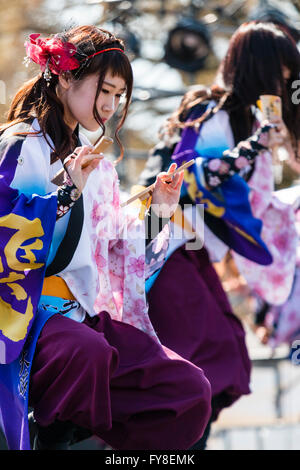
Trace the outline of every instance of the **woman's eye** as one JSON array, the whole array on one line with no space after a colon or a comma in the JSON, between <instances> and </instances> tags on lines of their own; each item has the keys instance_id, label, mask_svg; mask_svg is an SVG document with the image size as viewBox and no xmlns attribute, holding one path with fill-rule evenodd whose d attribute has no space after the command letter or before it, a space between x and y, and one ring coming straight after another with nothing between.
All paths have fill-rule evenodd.
<instances>
[{"instance_id":1,"label":"woman's eye","mask_svg":"<svg viewBox=\"0 0 300 470\"><path fill-rule=\"evenodd\" d=\"M123 98L125 97L125 93L117 93L119 94L115 94L115 96L118 100ZM103 93L107 95L111 93L111 91L107 89L103 89L103 88L101 89L102 93Z\"/></svg>"}]
</instances>

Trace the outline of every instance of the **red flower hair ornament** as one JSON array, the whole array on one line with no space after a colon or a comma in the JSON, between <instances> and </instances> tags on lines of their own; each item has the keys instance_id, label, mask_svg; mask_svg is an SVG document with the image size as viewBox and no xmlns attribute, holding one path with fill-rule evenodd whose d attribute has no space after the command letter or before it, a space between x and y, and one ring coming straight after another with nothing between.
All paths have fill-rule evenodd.
<instances>
[{"instance_id":1,"label":"red flower hair ornament","mask_svg":"<svg viewBox=\"0 0 300 470\"><path fill-rule=\"evenodd\" d=\"M73 57L76 52L76 46L69 42L64 42L60 39L55 37L51 38L41 38L39 34L31 34L28 41L24 44L26 49L27 57L25 57L26 66L31 60L39 65L46 81L49 83L51 79L51 72L54 74L59 75L63 72L76 69L80 66L80 62L74 57Z\"/></svg>"}]
</instances>

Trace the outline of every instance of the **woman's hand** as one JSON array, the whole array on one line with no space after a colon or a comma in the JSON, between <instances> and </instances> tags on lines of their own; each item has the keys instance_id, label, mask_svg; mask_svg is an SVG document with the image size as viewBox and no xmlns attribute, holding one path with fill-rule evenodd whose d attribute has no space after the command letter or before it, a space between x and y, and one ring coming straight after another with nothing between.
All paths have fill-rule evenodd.
<instances>
[{"instance_id":1,"label":"woman's hand","mask_svg":"<svg viewBox=\"0 0 300 470\"><path fill-rule=\"evenodd\" d=\"M291 141L290 134L284 122L281 118L276 118L278 119L274 119L269 123L275 125L275 127L274 128L269 130L268 148L272 148L282 146L284 147L290 143Z\"/></svg>"},{"instance_id":2,"label":"woman's hand","mask_svg":"<svg viewBox=\"0 0 300 470\"><path fill-rule=\"evenodd\" d=\"M174 213L177 207L179 201L182 182L183 182L184 172L182 171L173 176L169 176L177 167L177 163L172 163L169 168L167 172L162 172L158 174L152 196L152 202L151 206L155 213L159 217L166 218L170 218Z\"/></svg>"},{"instance_id":3,"label":"woman's hand","mask_svg":"<svg viewBox=\"0 0 300 470\"><path fill-rule=\"evenodd\" d=\"M255 326L254 329L255 333L262 344L267 345L272 334L272 330L263 325L258 325L260 326Z\"/></svg>"},{"instance_id":4,"label":"woman's hand","mask_svg":"<svg viewBox=\"0 0 300 470\"><path fill-rule=\"evenodd\" d=\"M300 172L300 164L296 161L295 156L295 152L292 143L291 137L288 129L283 120L278 118L268 122L264 122L262 126L271 124L275 126L267 131L267 142L264 142L264 133L259 140L263 144L269 148L273 155L274 162L276 163L285 161L292 168L296 170L294 171ZM297 169L292 167L296 166Z\"/></svg>"},{"instance_id":5,"label":"woman's hand","mask_svg":"<svg viewBox=\"0 0 300 470\"><path fill-rule=\"evenodd\" d=\"M100 160L104 158L104 154L92 154L93 148L92 146L83 146L81 147L77 147L71 155L67 158L68 162L65 164L68 174L72 181L81 193L83 189L91 172L98 166ZM87 162L89 162L85 169L81 166Z\"/></svg>"}]
</instances>

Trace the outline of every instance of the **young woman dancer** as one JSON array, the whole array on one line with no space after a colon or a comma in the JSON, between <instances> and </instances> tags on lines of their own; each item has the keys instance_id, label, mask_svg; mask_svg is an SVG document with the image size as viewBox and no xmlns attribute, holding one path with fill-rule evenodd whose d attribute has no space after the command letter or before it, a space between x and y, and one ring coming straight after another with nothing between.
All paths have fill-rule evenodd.
<instances>
[{"instance_id":1,"label":"young woman dancer","mask_svg":"<svg viewBox=\"0 0 300 470\"><path fill-rule=\"evenodd\" d=\"M249 393L250 365L242 324L234 314L212 263L221 260L230 247L240 271L258 294L275 303L282 303L291 289L296 258L296 234L293 210L273 197L272 149L276 146L285 145L292 159L297 148L300 133L299 118L299 106L293 105L291 83L298 78L300 69L300 54L293 40L273 24L250 22L241 26L232 37L227 53L221 64L214 84L209 88L195 87L184 96L180 105L163 127L160 141L152 151L139 181L140 185L148 185L154 182L157 174L174 161L179 164L192 158L196 158L196 164L186 171L180 202L187 220L195 222L195 205L204 203L204 245L202 249L185 248L186 238L172 240L164 266L148 287L149 317L162 342L204 370L212 385L212 421L216 420L220 411L234 402L241 396ZM277 131L267 126L259 127L256 104L261 94L281 95L284 118L275 120ZM205 448L210 425L196 448ZM203 238L201 226L197 237Z\"/></svg>"},{"instance_id":2,"label":"young woman dancer","mask_svg":"<svg viewBox=\"0 0 300 470\"><path fill-rule=\"evenodd\" d=\"M91 145L78 130L79 124L89 131L105 130L105 124L115 113L123 95L124 103L115 138L120 143L118 132L125 119L132 91L132 70L122 42L111 33L93 26L81 26L47 39L33 34L26 43L27 57L41 66L41 71L21 88L13 99L6 124L1 127L0 208L1 251L0 276L0 355L0 423L11 449L30 449L27 418L27 405L32 406L38 429L34 447L40 449L67 448L73 426L80 426L99 436L114 449L186 449L201 437L209 418L211 396L210 385L202 370L160 344L148 317L145 295L145 278L163 262L165 242L168 237L168 213L161 219L152 209L148 217L157 218L163 230L145 245L144 222L123 213L119 203L118 180L114 165L100 155L93 154ZM158 176L153 195L153 204L171 207L178 202L183 174L171 177L163 173ZM50 181L64 165L66 171L63 183L58 187ZM85 169L83 164L87 159L90 163Z\"/></svg>"}]
</instances>

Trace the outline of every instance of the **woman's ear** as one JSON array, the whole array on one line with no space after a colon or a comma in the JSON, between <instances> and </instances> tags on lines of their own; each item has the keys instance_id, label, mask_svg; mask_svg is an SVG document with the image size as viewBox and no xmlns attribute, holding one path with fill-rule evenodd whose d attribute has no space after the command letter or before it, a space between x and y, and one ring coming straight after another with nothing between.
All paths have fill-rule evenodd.
<instances>
[{"instance_id":1,"label":"woman's ear","mask_svg":"<svg viewBox=\"0 0 300 470\"><path fill-rule=\"evenodd\" d=\"M64 74L59 75L58 79L58 83L63 90L68 90L71 85L72 79L72 75L68 72L62 73Z\"/></svg>"}]
</instances>

